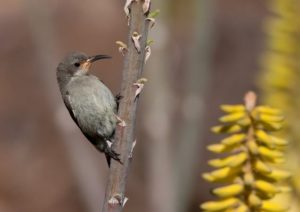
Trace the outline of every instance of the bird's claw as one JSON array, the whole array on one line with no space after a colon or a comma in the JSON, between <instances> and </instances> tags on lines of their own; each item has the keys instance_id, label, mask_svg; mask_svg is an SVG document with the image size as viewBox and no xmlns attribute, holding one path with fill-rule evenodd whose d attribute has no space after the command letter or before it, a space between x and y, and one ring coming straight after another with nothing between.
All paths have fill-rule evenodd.
<instances>
[{"instance_id":1,"label":"bird's claw","mask_svg":"<svg viewBox=\"0 0 300 212\"><path fill-rule=\"evenodd\" d=\"M112 147L107 146L104 151L107 156L117 161L121 164L123 164L120 158L120 154L116 152L112 149Z\"/></svg>"},{"instance_id":2,"label":"bird's claw","mask_svg":"<svg viewBox=\"0 0 300 212\"><path fill-rule=\"evenodd\" d=\"M115 96L115 100L117 105L117 112L119 110L120 100L124 97L119 93Z\"/></svg>"},{"instance_id":3,"label":"bird's claw","mask_svg":"<svg viewBox=\"0 0 300 212\"><path fill-rule=\"evenodd\" d=\"M115 97L115 101L117 102L121 102L120 101L123 97L119 92Z\"/></svg>"}]
</instances>

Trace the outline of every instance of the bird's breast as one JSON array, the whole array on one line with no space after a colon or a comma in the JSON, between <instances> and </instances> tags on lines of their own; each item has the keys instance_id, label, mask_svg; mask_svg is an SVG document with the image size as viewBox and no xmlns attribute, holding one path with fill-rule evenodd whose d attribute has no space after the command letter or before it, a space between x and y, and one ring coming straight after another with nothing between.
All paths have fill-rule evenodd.
<instances>
[{"instance_id":1,"label":"bird's breast","mask_svg":"<svg viewBox=\"0 0 300 212\"><path fill-rule=\"evenodd\" d=\"M71 81L67 88L68 95L70 99L69 103L70 102L72 110L79 126L82 131L90 136L95 136L110 137L113 133L115 129L117 120L115 115L116 109L116 103L114 97L109 89L101 82L94 79L84 78L86 79L82 79Z\"/></svg>"}]
</instances>

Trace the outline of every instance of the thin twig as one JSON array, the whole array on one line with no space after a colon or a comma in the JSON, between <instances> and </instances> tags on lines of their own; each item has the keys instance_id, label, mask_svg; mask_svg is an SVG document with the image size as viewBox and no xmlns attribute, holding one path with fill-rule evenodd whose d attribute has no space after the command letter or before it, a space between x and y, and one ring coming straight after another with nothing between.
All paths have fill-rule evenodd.
<instances>
[{"instance_id":1,"label":"thin twig","mask_svg":"<svg viewBox=\"0 0 300 212\"><path fill-rule=\"evenodd\" d=\"M126 126L118 126L116 130L115 139L113 146L114 150L121 154L121 159L123 165L115 161L112 162L107 186L103 208L103 212L121 212L127 199L125 196L125 190L131 159L133 142L135 141L135 127L137 103L136 92L137 87L134 85L141 76L144 64L145 52L148 30L149 21L146 20L146 16L143 11L143 5L144 1L141 0L131 1L129 12L130 11L129 18L130 22L128 40L128 51L125 56L124 62L122 86L121 87L121 95L123 97L120 103L118 117L126 123ZM135 39L138 35L139 39Z\"/></svg>"}]
</instances>

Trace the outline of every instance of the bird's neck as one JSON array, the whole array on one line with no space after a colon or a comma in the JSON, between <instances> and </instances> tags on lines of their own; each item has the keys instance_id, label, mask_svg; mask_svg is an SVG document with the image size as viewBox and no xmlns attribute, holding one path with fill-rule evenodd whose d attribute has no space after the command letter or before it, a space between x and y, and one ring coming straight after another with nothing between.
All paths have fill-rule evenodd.
<instances>
[{"instance_id":1,"label":"bird's neck","mask_svg":"<svg viewBox=\"0 0 300 212\"><path fill-rule=\"evenodd\" d=\"M72 77L72 75L68 73L59 71L57 71L57 79L59 86L60 90L63 91L68 83L69 83Z\"/></svg>"}]
</instances>

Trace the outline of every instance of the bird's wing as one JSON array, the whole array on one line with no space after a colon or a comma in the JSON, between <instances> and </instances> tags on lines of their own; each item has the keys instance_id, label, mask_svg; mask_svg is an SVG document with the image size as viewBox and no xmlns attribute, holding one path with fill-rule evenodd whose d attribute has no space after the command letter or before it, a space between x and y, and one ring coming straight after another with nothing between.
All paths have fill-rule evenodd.
<instances>
[{"instance_id":1,"label":"bird's wing","mask_svg":"<svg viewBox=\"0 0 300 212\"><path fill-rule=\"evenodd\" d=\"M69 112L73 120L77 125L78 126L79 126L78 123L75 113L74 109L72 108L72 104L70 96L68 92L67 91L64 99L64 101L65 105Z\"/></svg>"}]
</instances>

